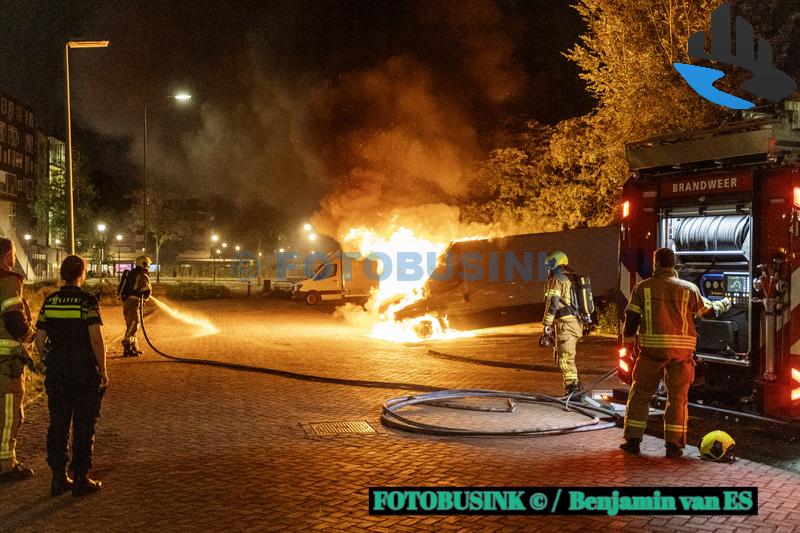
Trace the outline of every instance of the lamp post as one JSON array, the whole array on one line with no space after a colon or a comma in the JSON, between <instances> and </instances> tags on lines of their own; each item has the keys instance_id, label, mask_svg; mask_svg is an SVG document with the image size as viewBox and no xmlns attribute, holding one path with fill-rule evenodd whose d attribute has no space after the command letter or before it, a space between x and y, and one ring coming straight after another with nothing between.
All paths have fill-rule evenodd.
<instances>
[{"instance_id":1,"label":"lamp post","mask_svg":"<svg viewBox=\"0 0 800 533\"><path fill-rule=\"evenodd\" d=\"M214 275L214 281L215 283L215 278L216 270L215 263L216 261L214 253L214 247L215 243L219 240L219 236L216 234L212 234L210 239L212 243L212 245L210 251L210 255L212 259L213 268L214 272L213 277Z\"/></svg>"},{"instance_id":2,"label":"lamp post","mask_svg":"<svg viewBox=\"0 0 800 533\"><path fill-rule=\"evenodd\" d=\"M117 244L118 249L117 264L116 268L117 272L116 274L119 275L120 274L119 269L120 271L119 266L121 263L121 242L123 238L122 234L117 234L115 238L116 238Z\"/></svg>"},{"instance_id":3,"label":"lamp post","mask_svg":"<svg viewBox=\"0 0 800 533\"><path fill-rule=\"evenodd\" d=\"M108 39L103 41L68 41L65 45L65 66L66 88L67 136L67 159L68 181L68 228L70 247L70 254L75 254L75 239L73 182L72 151L71 112L70 84L69 65L69 48L106 48L109 43Z\"/></svg>"},{"instance_id":4,"label":"lamp post","mask_svg":"<svg viewBox=\"0 0 800 533\"><path fill-rule=\"evenodd\" d=\"M100 274L100 282L102 286L102 282L104 273L103 267L104 257L105 237L106 225L102 223L97 224L97 229L101 236L100 245L100 262L99 266Z\"/></svg>"},{"instance_id":5,"label":"lamp post","mask_svg":"<svg viewBox=\"0 0 800 533\"><path fill-rule=\"evenodd\" d=\"M29 265L31 260L30 253L30 242L31 238L32 238L30 234L24 234L24 238L26 245L26 253L27 259L26 263L25 276L27 280L29 273Z\"/></svg>"},{"instance_id":6,"label":"lamp post","mask_svg":"<svg viewBox=\"0 0 800 533\"><path fill-rule=\"evenodd\" d=\"M221 250L220 249L216 249L216 254L214 257L214 267L213 282L216 283L216 257L220 255L221 254Z\"/></svg>"},{"instance_id":7,"label":"lamp post","mask_svg":"<svg viewBox=\"0 0 800 533\"><path fill-rule=\"evenodd\" d=\"M148 107L161 102L172 99L179 101L189 101L192 97L190 94L184 92L173 95L171 95L148 102L144 105L143 144L143 207L142 205L143 213L143 247L146 254L147 238L147 162L146 154L147 144L147 113Z\"/></svg>"}]
</instances>

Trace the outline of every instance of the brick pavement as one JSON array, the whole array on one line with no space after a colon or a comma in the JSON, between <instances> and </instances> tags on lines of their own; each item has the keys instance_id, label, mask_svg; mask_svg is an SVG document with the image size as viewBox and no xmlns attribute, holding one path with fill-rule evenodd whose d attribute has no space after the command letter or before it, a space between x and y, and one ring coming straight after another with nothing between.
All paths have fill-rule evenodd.
<instances>
[{"instance_id":1,"label":"brick pavement","mask_svg":"<svg viewBox=\"0 0 800 533\"><path fill-rule=\"evenodd\" d=\"M699 461L695 454L678 461L664 460L660 441L647 437L643 457L630 457L615 448L621 432L617 429L566 436L522 439L465 439L412 436L387 430L379 424L379 405L385 399L405 392L339 386L170 362L149 354L137 360L113 359L110 367L112 383L98 430L95 473L107 484L102 494L77 500L67 496L50 499L43 451L47 414L41 401L30 407L19 445L21 455L40 473L35 479L12 486L0 486L0 530L21 531L184 531L207 530L270 531L327 529L333 531L582 531L589 528L661 530L797 530L799 475L745 460L727 466ZM189 335L159 342L178 352L212 345L220 359L226 355L241 362L281 364L284 368L366 379L399 378L438 384L439 372L447 382L479 386L493 382L507 389L536 381L536 390L557 385L556 375L480 367L430 358L424 350L359 339L331 319L308 310L232 302L219 302L210 314L226 336L192 339ZM370 517L366 512L368 486L380 485L755 485L759 487L760 515L752 517L593 517L425 516ZM307 437L300 424L333 420L366 420L379 432L373 436ZM162 317L153 317L152 332L158 339L184 331ZM246 331L246 322L257 318L262 335L235 340ZM312 326L304 335L296 320L308 318ZM342 343L326 351L329 334ZM108 326L120 324L113 316L105 316Z\"/></svg>"}]
</instances>

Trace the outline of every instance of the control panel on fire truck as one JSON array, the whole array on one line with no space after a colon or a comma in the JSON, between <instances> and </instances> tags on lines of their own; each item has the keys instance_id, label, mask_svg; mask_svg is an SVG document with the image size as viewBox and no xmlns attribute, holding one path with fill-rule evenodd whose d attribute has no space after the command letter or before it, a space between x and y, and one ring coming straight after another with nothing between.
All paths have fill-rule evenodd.
<instances>
[{"instance_id":1,"label":"control panel on fire truck","mask_svg":"<svg viewBox=\"0 0 800 533\"><path fill-rule=\"evenodd\" d=\"M750 279L748 273L734 272L729 273L707 273L702 276L700 286L702 295L712 301L719 300L726 297L730 299L733 308L743 308L749 306L750 292Z\"/></svg>"}]
</instances>

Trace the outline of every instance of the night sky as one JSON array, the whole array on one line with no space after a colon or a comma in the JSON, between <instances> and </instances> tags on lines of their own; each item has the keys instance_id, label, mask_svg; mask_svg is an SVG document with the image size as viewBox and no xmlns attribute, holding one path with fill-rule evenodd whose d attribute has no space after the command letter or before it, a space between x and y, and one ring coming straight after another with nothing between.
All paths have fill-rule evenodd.
<instances>
[{"instance_id":1,"label":"night sky","mask_svg":"<svg viewBox=\"0 0 800 533\"><path fill-rule=\"evenodd\" d=\"M109 49L75 50L70 53L76 141L92 160L96 185L110 205L139 182L141 170L143 105L183 89L194 95L188 106L169 100L148 107L148 175L164 177L177 188L208 196L224 192L236 207L258 199L301 218L310 215L327 194L384 180L419 185L435 198L462 193L468 169L490 149L497 130L511 117L526 116L549 124L587 112L592 106L574 67L560 55L574 43L582 28L578 15L563 0L447 2L360 1L220 2L216 1L72 2L36 0L6 4L0 14L0 87L34 107L41 128L63 135L63 43L67 38L111 40Z\"/></svg>"}]
</instances>

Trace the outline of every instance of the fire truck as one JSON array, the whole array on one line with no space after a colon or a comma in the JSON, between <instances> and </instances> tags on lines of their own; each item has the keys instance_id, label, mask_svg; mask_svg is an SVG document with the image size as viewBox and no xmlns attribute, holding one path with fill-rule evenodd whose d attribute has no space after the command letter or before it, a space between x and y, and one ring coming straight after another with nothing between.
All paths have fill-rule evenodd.
<instances>
[{"instance_id":1,"label":"fire truck","mask_svg":"<svg viewBox=\"0 0 800 533\"><path fill-rule=\"evenodd\" d=\"M661 136L628 145L626 154L631 176L624 187L621 202L620 251L620 313L624 310L634 285L652 274L652 254L658 247L670 247L676 252L679 277L696 284L707 300L730 298L733 307L719 316L707 316L697 321L698 340L696 355L705 371L692 388L691 399L785 419L800 419L800 106L777 114L756 116L715 129ZM620 348L619 377L629 382L633 365L629 355Z\"/></svg>"}]
</instances>

